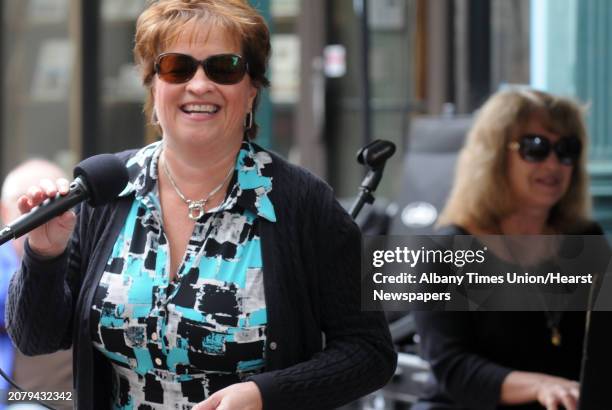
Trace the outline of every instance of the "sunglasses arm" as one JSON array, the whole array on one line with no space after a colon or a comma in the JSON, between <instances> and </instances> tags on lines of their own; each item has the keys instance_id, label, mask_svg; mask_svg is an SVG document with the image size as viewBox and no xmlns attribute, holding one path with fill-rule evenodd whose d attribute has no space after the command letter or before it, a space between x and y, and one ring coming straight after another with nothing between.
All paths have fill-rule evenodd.
<instances>
[{"instance_id":1,"label":"sunglasses arm","mask_svg":"<svg viewBox=\"0 0 612 410\"><path fill-rule=\"evenodd\" d=\"M508 143L508 148L514 150L519 150L520 146L520 143L515 141Z\"/></svg>"}]
</instances>

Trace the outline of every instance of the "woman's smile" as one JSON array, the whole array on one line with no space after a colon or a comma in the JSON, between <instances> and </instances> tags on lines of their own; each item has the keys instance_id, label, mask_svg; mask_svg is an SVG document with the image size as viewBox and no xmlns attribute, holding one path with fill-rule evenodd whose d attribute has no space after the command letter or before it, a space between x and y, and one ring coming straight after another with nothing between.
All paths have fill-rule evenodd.
<instances>
[{"instance_id":1,"label":"woman's smile","mask_svg":"<svg viewBox=\"0 0 612 410\"><path fill-rule=\"evenodd\" d=\"M190 103L180 106L182 111L187 114L206 114L211 115L215 114L220 111L220 106L215 104L197 103Z\"/></svg>"},{"instance_id":2,"label":"woman's smile","mask_svg":"<svg viewBox=\"0 0 612 410\"><path fill-rule=\"evenodd\" d=\"M537 188L552 191L556 193L560 191L566 190L562 184L562 178L557 175L546 175L534 177L534 183L536 184Z\"/></svg>"},{"instance_id":3,"label":"woman's smile","mask_svg":"<svg viewBox=\"0 0 612 410\"><path fill-rule=\"evenodd\" d=\"M200 122L213 120L221 114L221 105L210 102L199 101L195 101L180 105L179 109L185 116L188 121L196 121Z\"/></svg>"}]
</instances>

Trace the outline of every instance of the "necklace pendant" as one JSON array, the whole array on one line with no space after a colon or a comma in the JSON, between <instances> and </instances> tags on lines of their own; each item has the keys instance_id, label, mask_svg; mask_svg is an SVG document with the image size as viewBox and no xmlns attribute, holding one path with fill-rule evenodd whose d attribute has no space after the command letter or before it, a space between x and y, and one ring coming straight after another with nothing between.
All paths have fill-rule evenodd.
<instances>
[{"instance_id":1,"label":"necklace pendant","mask_svg":"<svg viewBox=\"0 0 612 410\"><path fill-rule=\"evenodd\" d=\"M551 342L555 347L559 347L561 344L561 334L558 328L556 327L554 327L551 332Z\"/></svg>"},{"instance_id":2,"label":"necklace pendant","mask_svg":"<svg viewBox=\"0 0 612 410\"><path fill-rule=\"evenodd\" d=\"M205 212L205 206L207 201L204 201L200 200L198 201L189 201L188 206L189 211L188 214L189 218L195 221L199 220L204 214Z\"/></svg>"}]
</instances>

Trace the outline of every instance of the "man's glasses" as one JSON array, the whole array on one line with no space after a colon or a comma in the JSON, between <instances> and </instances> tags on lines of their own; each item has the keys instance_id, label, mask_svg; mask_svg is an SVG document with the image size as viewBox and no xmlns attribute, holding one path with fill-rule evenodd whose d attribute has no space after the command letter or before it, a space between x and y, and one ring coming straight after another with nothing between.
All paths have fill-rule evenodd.
<instances>
[{"instance_id":1,"label":"man's glasses","mask_svg":"<svg viewBox=\"0 0 612 410\"><path fill-rule=\"evenodd\" d=\"M198 60L187 54L175 53L163 53L156 58L154 69L160 79L168 83L177 84L187 82L192 79L201 64L207 77L213 82L224 85L229 85L239 83L246 73L248 69L247 64L241 56L236 54L222 54L212 55L203 60Z\"/></svg>"},{"instance_id":2,"label":"man's glasses","mask_svg":"<svg viewBox=\"0 0 612 410\"><path fill-rule=\"evenodd\" d=\"M582 149L582 144L578 137L574 136L561 137L556 143L552 143L549 138L542 135L534 134L528 134L523 136L518 141L510 142L509 148L517 150L523 159L530 162L541 162L547 159L551 152L555 153L558 159L561 164L570 166L576 164Z\"/></svg>"}]
</instances>

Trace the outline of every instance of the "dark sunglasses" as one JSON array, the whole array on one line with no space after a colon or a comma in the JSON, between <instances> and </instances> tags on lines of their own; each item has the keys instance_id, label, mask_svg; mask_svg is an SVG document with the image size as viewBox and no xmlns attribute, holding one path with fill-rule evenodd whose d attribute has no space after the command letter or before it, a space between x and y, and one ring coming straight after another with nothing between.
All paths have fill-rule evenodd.
<instances>
[{"instance_id":1,"label":"dark sunglasses","mask_svg":"<svg viewBox=\"0 0 612 410\"><path fill-rule=\"evenodd\" d=\"M187 82L192 79L201 64L207 77L213 82L224 85L229 85L238 83L242 80L248 69L247 65L242 56L235 54L222 54L212 55L201 61L196 59L189 55L177 53L163 53L156 58L154 69L159 78L168 83L178 84Z\"/></svg>"},{"instance_id":2,"label":"dark sunglasses","mask_svg":"<svg viewBox=\"0 0 612 410\"><path fill-rule=\"evenodd\" d=\"M518 141L510 142L509 147L518 151L521 157L525 160L531 162L541 162L547 159L552 150L556 154L558 159L561 164L570 166L576 164L582 149L582 144L578 137L574 136L561 137L556 143L551 143L550 139L542 135L532 134L523 135Z\"/></svg>"}]
</instances>

